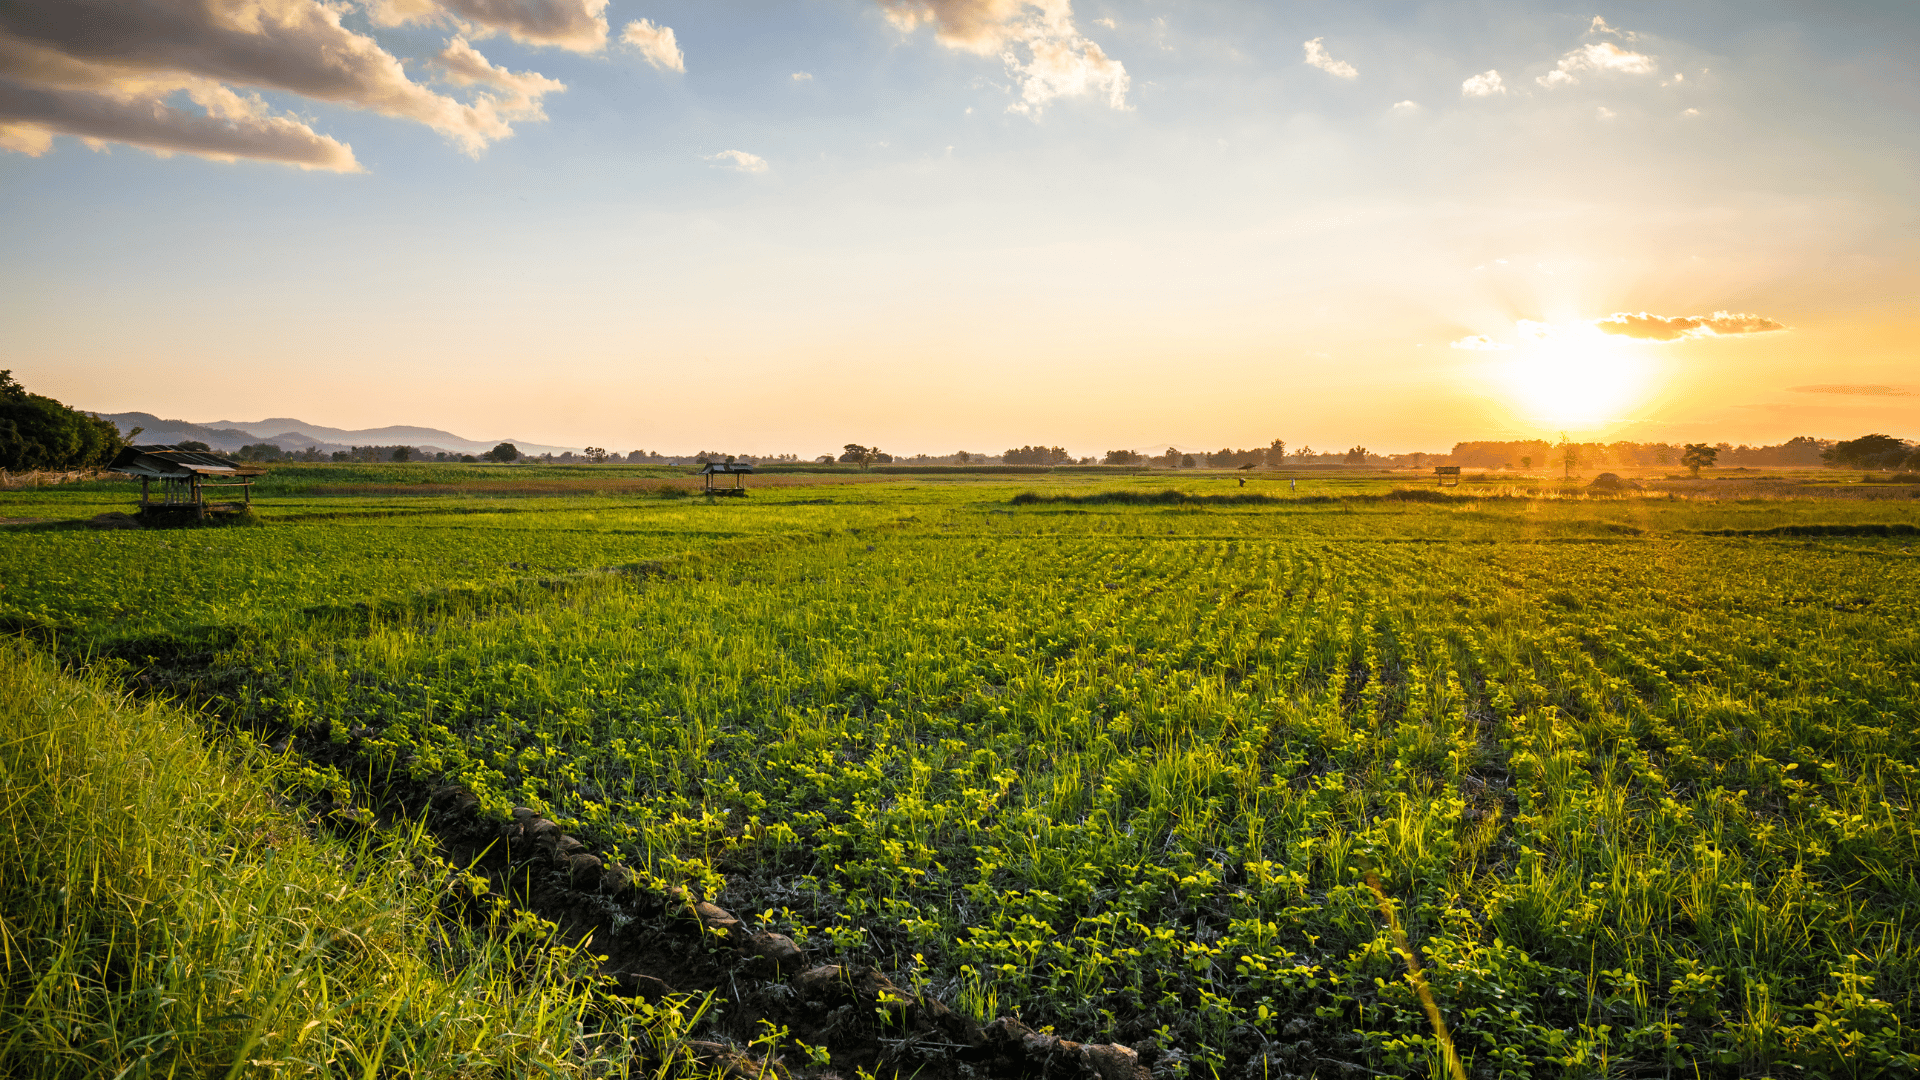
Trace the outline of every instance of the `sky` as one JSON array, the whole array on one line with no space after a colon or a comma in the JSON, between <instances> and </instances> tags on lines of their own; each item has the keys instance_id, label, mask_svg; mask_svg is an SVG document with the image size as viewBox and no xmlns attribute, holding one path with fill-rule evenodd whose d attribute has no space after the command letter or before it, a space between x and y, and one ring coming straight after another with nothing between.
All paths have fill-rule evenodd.
<instances>
[{"instance_id":1,"label":"sky","mask_svg":"<svg viewBox=\"0 0 1920 1080\"><path fill-rule=\"evenodd\" d=\"M1290 444L1400 452L1502 437L1757 443L1880 432L1920 439L1920 161L1920 8L1910 3L1272 3L1151 0L11 0L0 8L0 363L31 389L84 409L203 421L289 416L345 429L407 423L556 445L815 456L854 441L904 455L1061 444L1074 452Z\"/></svg>"}]
</instances>

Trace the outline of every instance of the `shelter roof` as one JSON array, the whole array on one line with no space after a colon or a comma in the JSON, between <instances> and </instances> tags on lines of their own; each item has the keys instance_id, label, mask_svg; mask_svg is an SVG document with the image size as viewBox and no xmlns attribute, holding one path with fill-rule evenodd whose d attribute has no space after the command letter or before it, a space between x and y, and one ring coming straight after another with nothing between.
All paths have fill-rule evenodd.
<instances>
[{"instance_id":1,"label":"shelter roof","mask_svg":"<svg viewBox=\"0 0 1920 1080\"><path fill-rule=\"evenodd\" d=\"M121 450L107 467L111 471L158 478L182 479L192 477L262 476L267 470L258 466L236 462L212 453L163 444L130 445Z\"/></svg>"},{"instance_id":2,"label":"shelter roof","mask_svg":"<svg viewBox=\"0 0 1920 1080\"><path fill-rule=\"evenodd\" d=\"M743 462L708 462L702 468L699 475L742 473L750 474L754 472L754 468L751 463Z\"/></svg>"}]
</instances>

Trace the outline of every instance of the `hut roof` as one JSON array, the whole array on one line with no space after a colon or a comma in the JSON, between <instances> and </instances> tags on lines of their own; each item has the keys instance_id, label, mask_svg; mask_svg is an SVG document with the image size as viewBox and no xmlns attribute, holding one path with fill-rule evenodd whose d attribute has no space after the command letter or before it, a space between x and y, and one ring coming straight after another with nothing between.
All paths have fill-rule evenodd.
<instances>
[{"instance_id":1,"label":"hut roof","mask_svg":"<svg viewBox=\"0 0 1920 1080\"><path fill-rule=\"evenodd\" d=\"M122 449L107 467L111 471L158 478L183 479L194 476L206 477L259 476L268 471L258 466L240 463L211 453L163 444L130 445Z\"/></svg>"},{"instance_id":2,"label":"hut roof","mask_svg":"<svg viewBox=\"0 0 1920 1080\"><path fill-rule=\"evenodd\" d=\"M751 474L755 471L751 463L743 462L710 462L705 464L698 475L743 473Z\"/></svg>"}]
</instances>

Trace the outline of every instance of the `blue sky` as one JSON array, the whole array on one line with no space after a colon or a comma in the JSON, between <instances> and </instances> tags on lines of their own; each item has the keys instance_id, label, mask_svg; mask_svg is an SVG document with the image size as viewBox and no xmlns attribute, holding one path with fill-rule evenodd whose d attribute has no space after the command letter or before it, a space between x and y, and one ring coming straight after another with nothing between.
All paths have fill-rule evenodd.
<instances>
[{"instance_id":1,"label":"blue sky","mask_svg":"<svg viewBox=\"0 0 1920 1080\"><path fill-rule=\"evenodd\" d=\"M0 24L0 242L0 361L31 387L84 407L204 420L286 414L343 428L409 422L564 445L817 453L851 440L930 454L1043 441L1086 453L1121 447L1289 443L1398 450L1570 429L1590 437L1776 441L1793 435L1920 434L1915 418L1916 17L1910 5L1620 4L1573 9L1526 4L1017 3L1011 0L670 3L387 0L349 7L338 31L399 62L412 89L396 116L393 72L303 95L305 38L243 40L251 68L189 60L240 39L192 0L103 3L101 19L152 14L194 49L165 49L30 24L42 0L23 0ZM82 138L105 112L69 104L80 92L147 111L111 130L154 146L173 134L135 129L161 103L187 119L220 109L231 160ZM568 4L586 31L557 46L512 35ZM456 37L503 73L461 83ZM287 28L313 0L252 0ZM516 101L531 72L564 85ZM292 145L332 168L285 163ZM642 19L651 55L622 36ZM1620 312L1695 323L1607 321ZM493 113L456 112L486 93Z\"/></svg>"}]
</instances>

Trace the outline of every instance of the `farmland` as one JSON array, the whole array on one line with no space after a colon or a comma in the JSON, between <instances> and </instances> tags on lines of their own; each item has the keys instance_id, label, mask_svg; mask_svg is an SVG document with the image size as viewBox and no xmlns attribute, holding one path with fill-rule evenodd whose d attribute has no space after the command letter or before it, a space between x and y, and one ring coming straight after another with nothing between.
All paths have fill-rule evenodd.
<instances>
[{"instance_id":1,"label":"farmland","mask_svg":"<svg viewBox=\"0 0 1920 1080\"><path fill-rule=\"evenodd\" d=\"M806 964L865 969L982 1025L1004 1015L1067 1040L1128 1045L1155 1076L1445 1075L1444 1056L1392 933L1403 926L1469 1075L1900 1075L1920 1066L1920 825L1917 499L1770 495L1759 485L1704 482L1608 498L1491 485L1405 495L1385 477L1235 484L1225 476L1142 477L816 478L730 501L678 498L670 476L567 489L568 476L477 490L399 466L393 478L280 473L254 527L94 531L58 524L125 506L124 490L89 484L10 497L6 516L49 521L0 532L0 624L144 693L203 706L215 726L287 747L290 793L343 815L419 816L429 791L471 792L473 829L507 829L518 806L551 820L637 884L625 890L562 887L529 862L503 869L500 887L599 931L614 967L689 990L721 990L702 1031L745 1045L769 1016L791 1030L772 1039L796 1071L813 1059L881 1075L954 1069L951 1041L785 1007L784 977L720 945L671 945L672 896L703 897L806 950Z\"/></svg>"}]
</instances>

